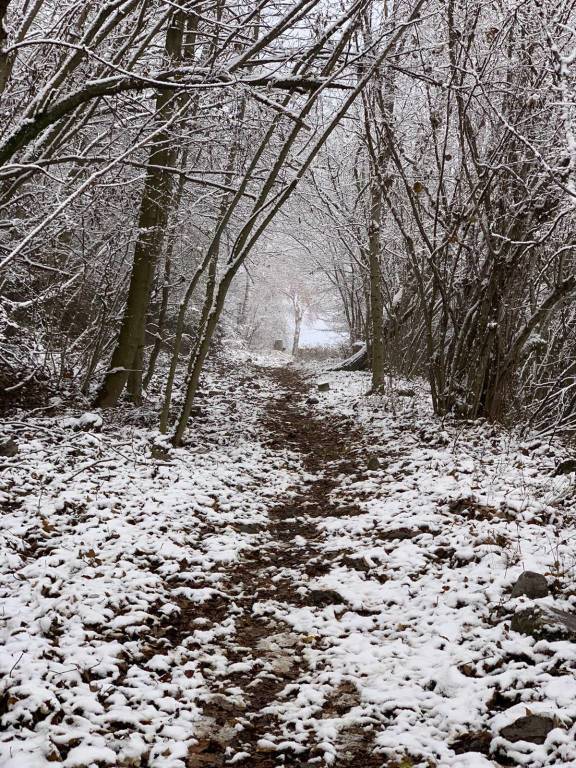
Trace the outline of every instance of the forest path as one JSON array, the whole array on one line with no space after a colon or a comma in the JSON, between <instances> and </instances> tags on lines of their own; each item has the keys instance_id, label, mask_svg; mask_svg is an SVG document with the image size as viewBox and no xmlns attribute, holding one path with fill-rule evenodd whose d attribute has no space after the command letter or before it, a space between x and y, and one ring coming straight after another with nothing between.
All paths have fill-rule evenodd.
<instances>
[{"instance_id":1,"label":"forest path","mask_svg":"<svg viewBox=\"0 0 576 768\"><path fill-rule=\"evenodd\" d=\"M491 768L514 765L544 768L576 765L576 723L573 639L557 641L556 624L544 638L511 627L517 616L545 605L574 615L574 494L569 481L550 477L564 450L536 441L519 443L491 424L441 421L431 413L428 391L417 383L395 382L387 396L368 396L366 374L323 373L319 392L317 368L279 367L279 357L252 360L241 357L219 362L205 377L187 443L164 462L149 454L157 434L145 411L43 413L17 423L20 453L8 461L0 486L0 595L4 603L0 626L0 766L8 768L137 768L218 768L234 764L251 768ZM551 594L537 598L512 593L525 570L544 576Z\"/></svg>"},{"instance_id":2,"label":"forest path","mask_svg":"<svg viewBox=\"0 0 576 768\"><path fill-rule=\"evenodd\" d=\"M303 376L291 367L261 370L282 393L269 404L263 425L268 432L267 445L275 450L288 450L300 460L300 480L271 511L263 543L233 564L223 587L233 599L226 607L220 603L219 610L228 610L235 618L235 631L221 647L231 674L216 677L213 695L205 702L203 733L187 757L190 768L237 764L260 768L272 768L283 765L307 767L329 764L337 766L382 766L382 756L373 756L369 725L361 730L338 727L344 714L359 703L356 687L343 681L327 697L309 688L307 651L315 639L294 631L282 621L281 614L296 608L345 610L344 601L336 591L310 589L310 579L330 571L317 545L321 536L316 523L327 516L357 515L360 509L344 494L335 494L344 477L357 469L358 454L363 453L359 429L349 417L327 418L314 413L307 402L309 388ZM331 743L322 743L322 733L302 733L297 712L302 709L315 709L315 718L325 722ZM295 739L278 738L293 728ZM290 717L290 699L295 699L293 718ZM284 711L283 723L278 722L278 708ZM276 617L269 604L281 607ZM221 623L226 620L220 615L211 617Z\"/></svg>"}]
</instances>

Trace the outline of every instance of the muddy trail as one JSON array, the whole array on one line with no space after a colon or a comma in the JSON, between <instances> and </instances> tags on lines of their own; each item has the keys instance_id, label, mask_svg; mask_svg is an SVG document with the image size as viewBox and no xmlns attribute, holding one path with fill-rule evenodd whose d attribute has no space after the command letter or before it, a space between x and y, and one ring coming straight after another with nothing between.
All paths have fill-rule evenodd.
<instances>
[{"instance_id":1,"label":"muddy trail","mask_svg":"<svg viewBox=\"0 0 576 768\"><path fill-rule=\"evenodd\" d=\"M363 456L362 435L352 421L345 418L323 420L312 413L307 383L296 371L286 368L261 371L281 387L283 393L268 406L264 425L268 433L268 444L275 449L288 449L299 457L303 478L270 513L268 529L262 532L262 545L231 567L224 589L233 597L233 604L224 599L211 604L207 618L218 623L233 612L236 630L223 646L229 664L238 671L223 678L215 678L215 690L203 706L205 725L198 744L190 749L188 768L248 765L252 768L271 768L286 765L308 768L326 764L324 751L314 733L308 733L305 747L287 738L278 743L278 733L288 730L290 725L277 723L270 706L297 694L299 684L307 682L306 639L259 608L263 601L273 601L284 606L345 609L341 595L330 590L313 590L307 584L309 578L322 575L331 569L325 555L320 556L317 521L325 516L354 515L360 511L344 494L335 494L344 476L354 475ZM336 768L383 766L383 757L374 755L370 730L367 726L360 731L339 733ZM358 704L358 693L352 684L342 684L323 705L321 718L339 717Z\"/></svg>"}]
</instances>

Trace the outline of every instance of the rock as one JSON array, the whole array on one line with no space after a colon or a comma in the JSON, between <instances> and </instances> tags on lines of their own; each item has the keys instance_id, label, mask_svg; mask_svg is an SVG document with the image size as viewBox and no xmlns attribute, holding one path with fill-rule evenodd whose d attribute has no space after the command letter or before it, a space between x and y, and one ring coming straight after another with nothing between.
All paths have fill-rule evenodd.
<instances>
[{"instance_id":1,"label":"rock","mask_svg":"<svg viewBox=\"0 0 576 768\"><path fill-rule=\"evenodd\" d=\"M314 559L308 561L308 563L304 567L304 571L308 576L313 577L323 576L330 572L331 569L330 564L325 562L321 559L314 558Z\"/></svg>"},{"instance_id":2,"label":"rock","mask_svg":"<svg viewBox=\"0 0 576 768\"><path fill-rule=\"evenodd\" d=\"M306 404L310 405L314 405L319 403L321 401L316 397L308 397L306 400Z\"/></svg>"},{"instance_id":3,"label":"rock","mask_svg":"<svg viewBox=\"0 0 576 768\"><path fill-rule=\"evenodd\" d=\"M557 476L570 474L576 471L576 459L567 459L569 460L562 461L555 469L552 474L552 476Z\"/></svg>"},{"instance_id":4,"label":"rock","mask_svg":"<svg viewBox=\"0 0 576 768\"><path fill-rule=\"evenodd\" d=\"M565 640L576 641L576 615L548 606L539 605L517 611L512 619L511 629L521 634L531 636L539 640L543 639L548 641Z\"/></svg>"},{"instance_id":5,"label":"rock","mask_svg":"<svg viewBox=\"0 0 576 768\"><path fill-rule=\"evenodd\" d=\"M514 585L512 592L512 597L526 596L531 599L535 599L545 597L549 594L548 584L546 578L541 574L530 571L524 571L520 576Z\"/></svg>"},{"instance_id":6,"label":"rock","mask_svg":"<svg viewBox=\"0 0 576 768\"><path fill-rule=\"evenodd\" d=\"M556 721L551 717L543 715L530 715L519 718L511 724L501 729L499 734L506 740L512 742L524 741L537 744L543 744L547 736L557 725Z\"/></svg>"},{"instance_id":7,"label":"rock","mask_svg":"<svg viewBox=\"0 0 576 768\"><path fill-rule=\"evenodd\" d=\"M361 704L361 696L356 686L352 683L348 681L344 681L331 693L325 702L324 707L324 711L328 716L333 713L341 717L345 715L352 709Z\"/></svg>"},{"instance_id":8,"label":"rock","mask_svg":"<svg viewBox=\"0 0 576 768\"><path fill-rule=\"evenodd\" d=\"M330 390L330 386L331 385L327 382L318 384L317 390L321 392L326 392Z\"/></svg>"},{"instance_id":9,"label":"rock","mask_svg":"<svg viewBox=\"0 0 576 768\"><path fill-rule=\"evenodd\" d=\"M374 455L371 455L368 459L367 465L367 469L370 471L375 471L379 469L380 467L380 463L378 457Z\"/></svg>"},{"instance_id":10,"label":"rock","mask_svg":"<svg viewBox=\"0 0 576 768\"><path fill-rule=\"evenodd\" d=\"M19 452L19 448L17 444L14 440L9 438L5 440L0 440L0 456L3 457L10 458L16 456Z\"/></svg>"},{"instance_id":11,"label":"rock","mask_svg":"<svg viewBox=\"0 0 576 768\"><path fill-rule=\"evenodd\" d=\"M283 632L267 636L257 641L256 647L260 650L277 655L279 654L281 650L296 648L300 642L301 636L295 632Z\"/></svg>"},{"instance_id":12,"label":"rock","mask_svg":"<svg viewBox=\"0 0 576 768\"><path fill-rule=\"evenodd\" d=\"M286 678L298 670L298 665L296 659L290 656L285 656L272 659L271 664L272 671L277 675Z\"/></svg>"},{"instance_id":13,"label":"rock","mask_svg":"<svg viewBox=\"0 0 576 768\"><path fill-rule=\"evenodd\" d=\"M413 388L409 388L408 387L404 388L398 388L396 391L396 395L400 397L414 397L416 396L416 392Z\"/></svg>"},{"instance_id":14,"label":"rock","mask_svg":"<svg viewBox=\"0 0 576 768\"><path fill-rule=\"evenodd\" d=\"M209 695L206 702L212 707L214 707L223 712L235 714L246 710L246 705L244 701L237 696L235 697L218 693Z\"/></svg>"},{"instance_id":15,"label":"rock","mask_svg":"<svg viewBox=\"0 0 576 768\"><path fill-rule=\"evenodd\" d=\"M456 553L455 547L443 546L438 546L431 552L437 560L443 561L450 560Z\"/></svg>"},{"instance_id":16,"label":"rock","mask_svg":"<svg viewBox=\"0 0 576 768\"><path fill-rule=\"evenodd\" d=\"M308 602L315 607L324 608L332 605L345 604L346 602L342 596L337 592L333 590L311 590L308 595Z\"/></svg>"},{"instance_id":17,"label":"rock","mask_svg":"<svg viewBox=\"0 0 576 768\"><path fill-rule=\"evenodd\" d=\"M213 739L201 738L194 744L188 747L186 759L186 766L189 768L217 768L218 765L222 765L225 748L217 741Z\"/></svg>"}]
</instances>

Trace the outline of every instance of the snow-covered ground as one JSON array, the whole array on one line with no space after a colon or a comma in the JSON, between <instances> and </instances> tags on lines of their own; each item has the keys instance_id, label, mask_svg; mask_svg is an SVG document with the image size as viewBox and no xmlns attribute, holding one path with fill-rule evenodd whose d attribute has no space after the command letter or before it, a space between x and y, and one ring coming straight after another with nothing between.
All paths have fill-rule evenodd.
<instances>
[{"instance_id":1,"label":"snow-covered ground","mask_svg":"<svg viewBox=\"0 0 576 768\"><path fill-rule=\"evenodd\" d=\"M0 764L5 768L36 768L40 766L141 765L168 767L182 765L199 716L198 699L206 689L203 673L203 619L191 619L190 639L163 636L167 616L190 611L217 594L223 571L255 539L248 526L263 522L272 500L294 480L283 455L261 445L259 416L273 394L270 382L264 389L251 375L228 370L225 385L215 373L205 383L201 405L205 414L196 420L187 448L176 451L170 462L151 458L151 429L119 423L115 413L32 419L4 424L19 436L20 455L5 461L0 488L1 515L0 630ZM224 635L234 632L232 624L218 629Z\"/></svg>"},{"instance_id":2,"label":"snow-covered ground","mask_svg":"<svg viewBox=\"0 0 576 768\"><path fill-rule=\"evenodd\" d=\"M269 622L271 639L259 639L259 649L288 645L298 662L265 709L273 724L260 734L258 749L280 765L289 753L292 765L337 764L361 733L387 766L482 768L495 765L576 766L576 643L536 639L510 630L512 613L522 605L549 604L571 612L576 604L572 486L567 478L551 478L551 471L565 454L560 447L529 440L522 442L484 422L464 424L434 418L423 386L397 382L386 397L367 397L368 379L363 373L331 373L320 377L306 368L312 402L302 392L291 392L275 378L244 361L208 376L187 446L164 458L151 456L153 433L142 412L20 417L4 424L4 431L17 437L21 453L3 461L0 472L1 534L0 591L0 766L8 768L131 766L178 768L220 764L261 765L228 738L219 764L193 755L206 730L205 704L216 693L246 703L245 691L226 688L228 677L243 667L231 650L239 618L249 611ZM354 460L349 470L326 464L325 473L339 473L322 517L310 518L303 504L299 523L313 523L317 534L299 534L289 546L302 554L302 568L269 565L269 584L290 580L295 596L336 594L340 599L329 605L265 594L244 606L230 584L230 571L275 541L268 520L270 512L322 478L304 471L299 451L273 438L265 413L284 419L283 406L318 424L354 424L360 430L341 440ZM553 721L542 743L506 740L501 731L521 718L540 715ZM524 569L545 574L552 594L536 600L509 595ZM315 559L325 561L321 576L303 568L312 539ZM220 622L206 612L219 598L228 602ZM316 381L330 381L330 392L316 393ZM281 669L276 658L263 670ZM235 716L238 734L247 723Z\"/></svg>"},{"instance_id":3,"label":"snow-covered ground","mask_svg":"<svg viewBox=\"0 0 576 768\"><path fill-rule=\"evenodd\" d=\"M309 710L303 708L302 699L278 707L286 724L305 713L302 742L312 729L328 742L340 728L362 723L374 730L375 744L407 765L486 766L503 763L536 766L576 766L576 677L576 645L568 641L538 641L510 630L510 617L521 605L548 604L570 611L575 608L574 498L569 480L550 477L563 450L536 440L521 442L483 421L465 425L433 417L425 388L396 381L388 397L364 396L370 385L367 374L331 373L319 378L332 386L314 408L326 417L353 415L365 432L364 460L377 457L379 469L342 479L335 502L356 498L363 514L329 517L320 522L326 559L335 563L328 574L314 580L309 587L336 590L347 602L320 610L270 608L296 631L312 638L306 655L312 674L307 682ZM558 722L543 744L505 741L499 734L503 727L529 714L544 714ZM343 681L353 682L360 700L338 725L322 718L322 700ZM536 601L510 597L511 587L525 569L546 575L553 594ZM472 734L497 756L493 759L471 751L455 757L452 745ZM464 750L473 739L463 739L456 751ZM405 389L414 388L414 396L397 396Z\"/></svg>"}]
</instances>

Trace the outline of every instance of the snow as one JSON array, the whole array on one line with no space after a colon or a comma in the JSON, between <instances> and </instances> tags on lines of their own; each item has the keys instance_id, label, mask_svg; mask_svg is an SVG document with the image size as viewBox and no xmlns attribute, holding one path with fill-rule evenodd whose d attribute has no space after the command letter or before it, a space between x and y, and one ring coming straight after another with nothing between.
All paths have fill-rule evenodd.
<instances>
[{"instance_id":1,"label":"snow","mask_svg":"<svg viewBox=\"0 0 576 768\"><path fill-rule=\"evenodd\" d=\"M367 446L380 457L382 468L363 482L343 481L338 496L360 495L363 514L348 518L332 517L321 523L326 553L346 548L370 565L370 574L381 575L381 579L368 578L364 572L338 566L312 583L313 588L337 590L350 607L345 611L301 609L284 612L276 605L273 612L295 630L315 637L315 645L307 651L307 662L319 673L311 679L319 688L330 673L353 681L361 695L361 714L377 718L382 726L375 742L390 755L408 754L450 765L493 765L481 756L453 759L448 744L462 733L489 728L495 736L505 723L501 715L491 716L489 702L496 690L519 698L533 710L551 712L569 726L575 719L574 696L558 680L571 679L566 644L540 642L511 633L506 622L494 620L499 609L511 611L526 598L509 599L507 592L524 568L539 571L569 587L572 574L560 572L561 563L573 562L572 544L562 527L573 525L561 501L569 483L549 478L562 449L543 445L529 451L511 436L479 421L463 430L459 424L434 420L423 388L415 400L396 398L392 389L387 398L365 397L370 382L364 374L334 373L329 377L331 388L315 408L327 416L350 413L364 426ZM530 746L529 765L566 765L549 735L550 748ZM382 533L405 528L417 534L413 538L377 545ZM295 715L293 702L279 707L279 715L287 724ZM575 601L568 592L565 598L543 598L569 610ZM434 547L451 551L450 564L434 558ZM477 671L491 667L490 673L466 676L458 670L464 665ZM509 719L524 715L523 704L508 710ZM320 720L310 715L305 729L319 729ZM507 659L521 656L527 660L510 664ZM565 675L555 670L555 664L562 665ZM359 619L358 609L369 615Z\"/></svg>"},{"instance_id":2,"label":"snow","mask_svg":"<svg viewBox=\"0 0 576 768\"><path fill-rule=\"evenodd\" d=\"M230 655L243 611L225 579L228 569L271 543L266 527L270 509L313 480L294 451L270 441L262 422L267 405L278 403L284 392L239 355L223 377L214 370L204 384L203 415L194 422L186 445L161 462L149 453L158 436L147 426L128 425L112 414L70 412L57 417L18 417L19 453L1 475L0 652L0 765L15 768L145 765L161 768L185 768L188 751L205 733L204 706L216 693L245 708L250 697L230 683L234 675L286 675L286 684L265 708L275 727L258 735L261 750L303 755L312 743L326 765L334 764L354 728L369 732L376 750L407 765L482 768L496 764L491 756L472 751L456 755L452 744L467 733L488 732L497 753L530 768L576 765L576 646L569 642L537 641L510 631L513 610L533 601L510 597L511 586L524 569L544 573L555 590L540 602L574 611L572 486L567 478L551 478L551 470L565 455L562 446L520 438L482 421L465 424L433 418L425 385L410 381L415 397L397 396L407 382L395 382L383 397L366 396L370 381L364 373L301 373L312 383L329 380L330 387L310 409L316 419L352 418L363 432L356 450L360 466L373 454L380 458L379 470L342 473L325 517L313 519L318 535L313 542L330 567L321 576L270 565L270 591L252 602L252 615L270 621L271 631L253 650L269 660L262 669L251 654ZM553 716L558 724L542 745L506 742L498 733L527 711ZM335 590L344 602L324 607L288 603L274 597L274 585L289 579L297 596L313 590ZM349 707L334 712L326 708L345 682L355 691ZM233 743L227 746L227 764L249 764L250 754ZM285 356L253 359L258 365L284 366ZM219 602L226 606L219 619L202 609ZM305 533L293 537L293 548L306 551ZM357 513L344 512L352 501Z\"/></svg>"},{"instance_id":3,"label":"snow","mask_svg":"<svg viewBox=\"0 0 576 768\"><path fill-rule=\"evenodd\" d=\"M220 569L253 545L258 536L236 530L238 522L261 523L272 498L291 482L284 451L274 452L260 445L257 425L262 409L272 395L269 386L262 394L237 377L230 382L237 398L234 412L221 393L210 406L210 417L188 448L177 451L169 464L149 458L150 430L137 428L117 429L114 415L86 414L30 421L20 435L20 454L2 477L3 512L0 522L3 555L0 576L3 611L0 620L0 694L9 705L0 739L0 764L14 766L117 764L118 756L142 757L152 749L160 756L149 765L182 766L187 743L193 738L191 724L199 715L197 696L207 689L201 670L201 652L179 645L166 648L155 632L163 616L181 612L187 605L204 603L219 593ZM60 764L50 750L75 743ZM114 722L116 733L112 744L103 740ZM195 445L209 445L205 453L194 452ZM102 457L110 458L109 464L97 463ZM219 389L214 380L206 389ZM241 402L247 391L251 401Z\"/></svg>"}]
</instances>

